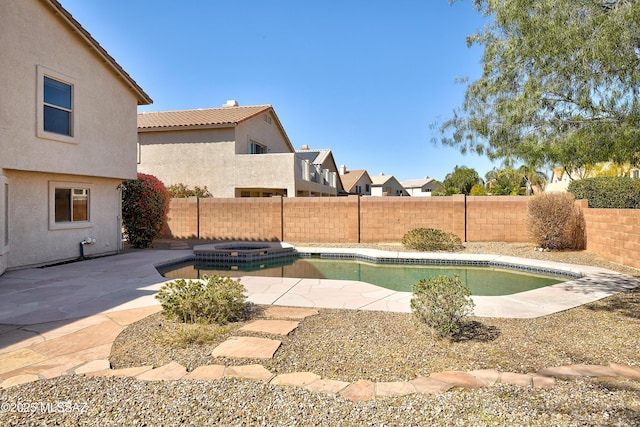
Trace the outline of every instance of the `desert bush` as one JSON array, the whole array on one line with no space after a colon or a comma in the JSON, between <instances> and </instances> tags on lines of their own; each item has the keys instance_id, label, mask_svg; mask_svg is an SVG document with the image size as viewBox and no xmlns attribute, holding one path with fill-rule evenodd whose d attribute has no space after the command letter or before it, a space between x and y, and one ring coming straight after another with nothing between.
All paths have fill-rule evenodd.
<instances>
[{"instance_id":1,"label":"desert bush","mask_svg":"<svg viewBox=\"0 0 640 427\"><path fill-rule=\"evenodd\" d=\"M214 275L210 277L205 276L202 280L192 280L178 279L164 284L160 289L156 297L160 302L163 309L163 314L167 317L185 323L211 323L224 324L245 319L249 309L245 294L246 290L239 280L234 280L229 277Z\"/></svg>"},{"instance_id":2,"label":"desert bush","mask_svg":"<svg viewBox=\"0 0 640 427\"><path fill-rule=\"evenodd\" d=\"M211 197L211 194L206 186L202 188L196 185L193 190L184 184L180 183L172 185L168 188L169 195L173 198L182 198L193 197L206 198Z\"/></svg>"},{"instance_id":3,"label":"desert bush","mask_svg":"<svg viewBox=\"0 0 640 427\"><path fill-rule=\"evenodd\" d=\"M464 324L466 317L473 314L474 303L470 298L471 293L458 276L452 277L442 275L420 280L413 288L410 304L414 317L420 322L427 324L439 337L452 338L460 333Z\"/></svg>"},{"instance_id":4,"label":"desert bush","mask_svg":"<svg viewBox=\"0 0 640 427\"><path fill-rule=\"evenodd\" d=\"M575 195L575 199L588 199L589 207L594 208L640 209L640 180L627 177L595 177L572 181L568 187L568 191Z\"/></svg>"},{"instance_id":5,"label":"desert bush","mask_svg":"<svg viewBox=\"0 0 640 427\"><path fill-rule=\"evenodd\" d=\"M571 193L543 193L533 196L528 203L528 227L530 235L535 244L546 249L585 249L585 225L581 209L575 205L575 199Z\"/></svg>"},{"instance_id":6,"label":"desert bush","mask_svg":"<svg viewBox=\"0 0 640 427\"><path fill-rule=\"evenodd\" d=\"M422 251L431 251L435 250L450 251L460 250L464 247L461 240L456 234L445 232L441 230L429 228L418 228L410 231L403 236L402 245L407 248Z\"/></svg>"},{"instance_id":7,"label":"desert bush","mask_svg":"<svg viewBox=\"0 0 640 427\"><path fill-rule=\"evenodd\" d=\"M154 176L138 173L138 179L125 181L122 185L122 217L125 236L130 244L135 248L146 248L158 237L163 233L166 226L170 197L163 183Z\"/></svg>"}]
</instances>

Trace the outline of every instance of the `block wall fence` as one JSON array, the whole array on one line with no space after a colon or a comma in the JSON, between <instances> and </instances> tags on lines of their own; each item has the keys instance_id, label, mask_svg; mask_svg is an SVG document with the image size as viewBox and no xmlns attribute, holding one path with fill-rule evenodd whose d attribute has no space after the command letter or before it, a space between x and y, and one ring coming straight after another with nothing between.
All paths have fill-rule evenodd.
<instances>
[{"instance_id":1,"label":"block wall fence","mask_svg":"<svg viewBox=\"0 0 640 427\"><path fill-rule=\"evenodd\" d=\"M529 242L527 223L527 196L488 196L468 197L457 195L446 197L363 197L357 196L322 198L197 198L171 199L168 223L168 237L179 239L195 238L204 239L325 243L377 243L400 242L404 234L414 228L435 228L454 233L467 242L497 241L508 242ZM612 209L588 209L586 201L578 201L585 218L588 250L614 262L640 269L640 210Z\"/></svg>"}]
</instances>

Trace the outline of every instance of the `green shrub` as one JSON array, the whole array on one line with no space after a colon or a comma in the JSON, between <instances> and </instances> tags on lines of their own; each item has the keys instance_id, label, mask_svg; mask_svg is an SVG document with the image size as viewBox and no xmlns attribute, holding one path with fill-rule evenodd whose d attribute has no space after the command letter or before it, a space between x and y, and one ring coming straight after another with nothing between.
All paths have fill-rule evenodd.
<instances>
[{"instance_id":1,"label":"green shrub","mask_svg":"<svg viewBox=\"0 0 640 427\"><path fill-rule=\"evenodd\" d=\"M475 184L471 189L469 196L487 196L488 194L486 189L484 185L480 184Z\"/></svg>"},{"instance_id":2,"label":"green shrub","mask_svg":"<svg viewBox=\"0 0 640 427\"><path fill-rule=\"evenodd\" d=\"M533 196L528 203L528 223L529 233L535 244L546 249L585 249L585 225L581 209L575 205L575 201L573 195L569 193L544 193Z\"/></svg>"},{"instance_id":3,"label":"green shrub","mask_svg":"<svg viewBox=\"0 0 640 427\"><path fill-rule=\"evenodd\" d=\"M402 243L405 248L421 251L435 251L433 250L450 251L460 250L464 247L461 240L456 234L445 232L441 230L429 228L418 228L410 231L403 236Z\"/></svg>"},{"instance_id":4,"label":"green shrub","mask_svg":"<svg viewBox=\"0 0 640 427\"><path fill-rule=\"evenodd\" d=\"M410 304L414 317L419 321L428 325L440 337L447 338L453 338L461 332L467 316L473 314L474 303L470 298L471 293L458 276L452 277L442 275L420 280L413 288L412 298Z\"/></svg>"},{"instance_id":5,"label":"green shrub","mask_svg":"<svg viewBox=\"0 0 640 427\"><path fill-rule=\"evenodd\" d=\"M173 198L182 198L193 197L206 198L211 197L211 194L206 186L203 188L198 187L200 186L195 186L193 190L188 188L189 187L181 183L180 183L172 185L168 188L169 195Z\"/></svg>"},{"instance_id":6,"label":"green shrub","mask_svg":"<svg viewBox=\"0 0 640 427\"><path fill-rule=\"evenodd\" d=\"M190 280L178 279L164 284L160 289L156 297L160 302L165 316L185 323L211 323L224 324L245 319L249 309L245 294L246 290L239 280L234 280L229 277L216 275L209 277L205 276L202 280Z\"/></svg>"},{"instance_id":7,"label":"green shrub","mask_svg":"<svg viewBox=\"0 0 640 427\"><path fill-rule=\"evenodd\" d=\"M122 217L125 236L130 244L135 248L148 248L153 241L163 233L167 223L167 217L170 197L163 183L152 175L138 174L138 179L125 181L122 185Z\"/></svg>"},{"instance_id":8,"label":"green shrub","mask_svg":"<svg viewBox=\"0 0 640 427\"><path fill-rule=\"evenodd\" d=\"M588 199L589 207L594 208L640 209L640 180L627 177L596 177L572 181L568 187L568 191L574 194L576 199Z\"/></svg>"}]
</instances>

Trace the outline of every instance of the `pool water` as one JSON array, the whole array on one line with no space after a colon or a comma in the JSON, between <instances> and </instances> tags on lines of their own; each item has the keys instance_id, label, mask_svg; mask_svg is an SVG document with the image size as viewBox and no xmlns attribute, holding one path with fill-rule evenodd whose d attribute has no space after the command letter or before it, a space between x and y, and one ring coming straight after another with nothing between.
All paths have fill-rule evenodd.
<instances>
[{"instance_id":1,"label":"pool water","mask_svg":"<svg viewBox=\"0 0 640 427\"><path fill-rule=\"evenodd\" d=\"M411 292L413 287L419 280L440 275L457 276L470 288L472 295L483 296L509 295L560 283L567 280L561 277L489 267L459 266L440 266L416 264L405 264L373 263L349 259L329 259L309 257L289 257L257 262L239 263L234 265L217 262L200 262L194 261L159 269L160 273L167 278L197 279L204 276L223 275L234 277L253 276L282 277L362 281L393 290Z\"/></svg>"}]
</instances>

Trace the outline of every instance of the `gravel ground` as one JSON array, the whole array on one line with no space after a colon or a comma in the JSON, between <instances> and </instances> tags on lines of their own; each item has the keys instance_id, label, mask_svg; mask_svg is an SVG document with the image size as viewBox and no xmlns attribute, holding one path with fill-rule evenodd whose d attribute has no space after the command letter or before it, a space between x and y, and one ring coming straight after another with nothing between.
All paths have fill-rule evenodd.
<instances>
[{"instance_id":1,"label":"gravel ground","mask_svg":"<svg viewBox=\"0 0 640 427\"><path fill-rule=\"evenodd\" d=\"M447 425L474 426L497 425L554 426L640 425L640 382L609 379L583 379L560 381L551 389L532 389L503 384L471 391L451 391L437 396L415 395L363 403L354 403L338 397L312 393L301 389L228 379L212 382L143 382L127 378L91 378L74 376L36 382L0 391L2 409L14 409L0 414L0 424L23 425L277 425ZM114 368L149 364L158 365L174 360L192 369L201 365L215 363L262 363L274 373L310 371L327 378L351 381L366 379L373 381L408 380L437 371L494 368L503 371L527 373L546 367L570 364L606 364L613 362L640 367L640 288L601 301L538 319L498 319L472 318L464 337L454 342L433 339L424 327L416 324L408 314L321 309L318 315L307 319L286 338L272 361L234 361L210 358L211 349L232 333L238 335L240 323L216 335L208 343L181 348L166 343L183 329L157 314L133 324L120 335L114 344L110 361ZM599 266L637 275L637 270L611 264L588 252L537 252L528 244L488 243L467 245L466 252L503 254ZM16 408L47 401L63 410L57 412L32 405L33 413L19 413ZM400 245L366 245L383 249L402 250ZM255 317L260 317L260 307L256 307Z\"/></svg>"}]
</instances>

